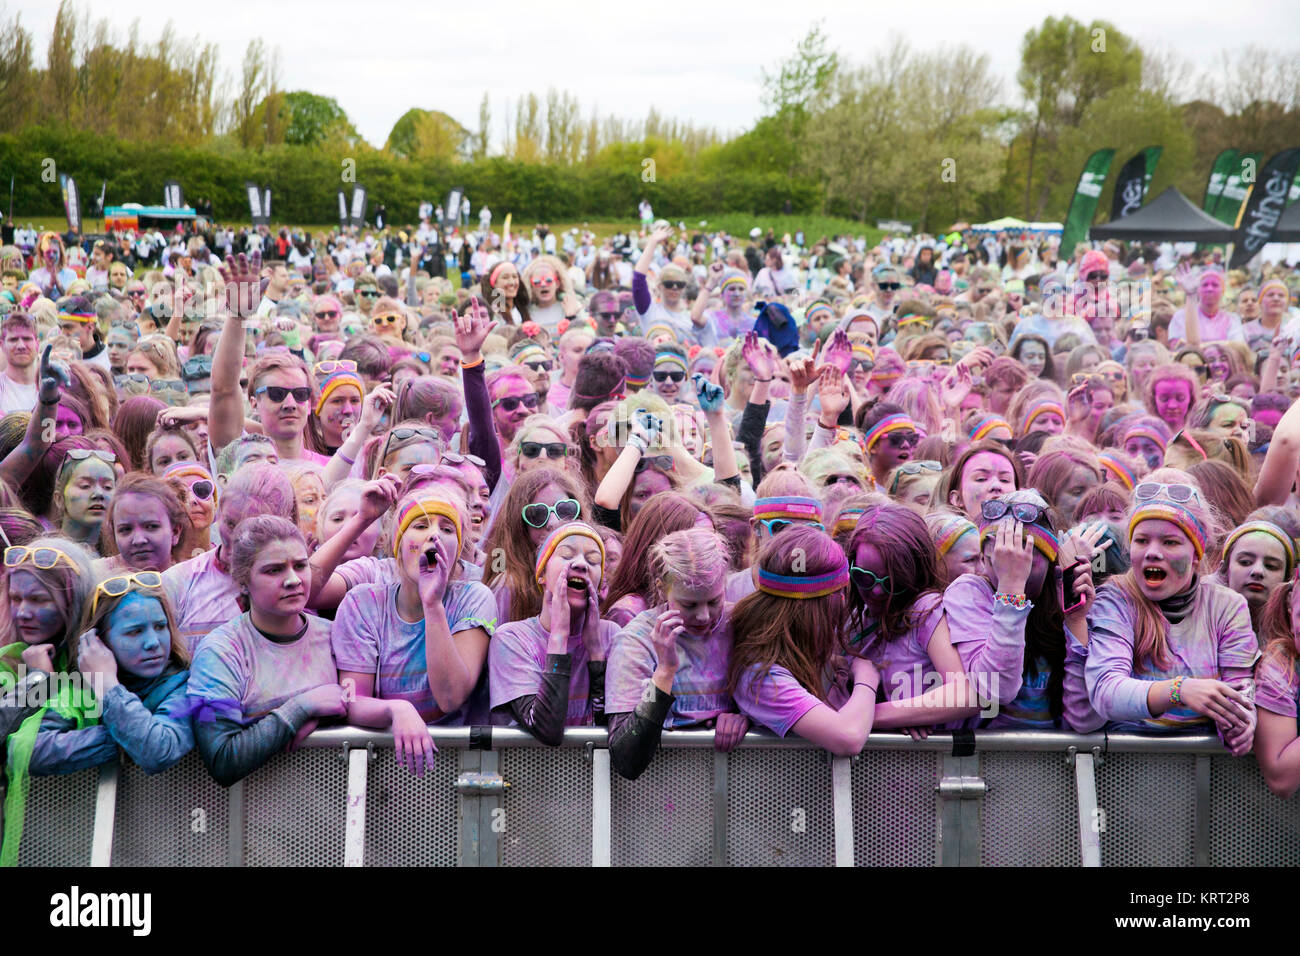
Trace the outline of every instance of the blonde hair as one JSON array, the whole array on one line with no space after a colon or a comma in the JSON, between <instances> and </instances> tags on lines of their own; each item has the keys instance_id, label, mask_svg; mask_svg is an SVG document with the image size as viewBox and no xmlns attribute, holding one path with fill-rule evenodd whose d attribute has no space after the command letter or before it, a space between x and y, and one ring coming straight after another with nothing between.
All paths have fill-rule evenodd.
<instances>
[{"instance_id":1,"label":"blonde hair","mask_svg":"<svg viewBox=\"0 0 1300 956\"><path fill-rule=\"evenodd\" d=\"M656 603L663 602L669 587L676 583L700 592L722 587L730 567L728 560L728 547L724 539L714 531L701 528L690 528L666 535L651 547L649 553L650 568Z\"/></svg>"}]
</instances>

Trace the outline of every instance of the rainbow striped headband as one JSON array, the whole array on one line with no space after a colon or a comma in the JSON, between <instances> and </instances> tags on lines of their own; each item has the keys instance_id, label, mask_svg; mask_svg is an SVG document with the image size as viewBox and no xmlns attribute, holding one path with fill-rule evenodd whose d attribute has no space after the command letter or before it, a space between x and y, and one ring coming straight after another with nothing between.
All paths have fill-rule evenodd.
<instances>
[{"instance_id":1,"label":"rainbow striped headband","mask_svg":"<svg viewBox=\"0 0 1300 956\"><path fill-rule=\"evenodd\" d=\"M1166 499L1161 499L1143 504L1133 514L1129 521L1128 534L1131 541L1137 525L1142 521L1151 519L1168 521L1178 526L1191 541L1198 561L1203 557L1208 536L1205 528L1192 512L1180 504Z\"/></svg>"},{"instance_id":2,"label":"rainbow striped headband","mask_svg":"<svg viewBox=\"0 0 1300 956\"><path fill-rule=\"evenodd\" d=\"M1024 533L1033 540L1035 547L1050 561L1055 561L1059 552L1060 546L1059 540L1051 530L1038 524L1024 524ZM1002 519L985 525L980 532L981 545L996 533L997 528Z\"/></svg>"},{"instance_id":3,"label":"rainbow striped headband","mask_svg":"<svg viewBox=\"0 0 1300 956\"><path fill-rule=\"evenodd\" d=\"M531 361L546 361L548 358L546 351L540 346L533 343L529 343L523 348L517 351L513 357L513 361L517 364L525 364Z\"/></svg>"},{"instance_id":4,"label":"rainbow striped headband","mask_svg":"<svg viewBox=\"0 0 1300 956\"><path fill-rule=\"evenodd\" d=\"M865 435L864 442L866 448L869 453L874 446L885 434L896 431L905 430L920 431L914 420L908 416L899 414L887 416L875 424Z\"/></svg>"},{"instance_id":5,"label":"rainbow striped headband","mask_svg":"<svg viewBox=\"0 0 1300 956\"><path fill-rule=\"evenodd\" d=\"M672 326L665 323L655 323L648 327L645 334L646 339L652 339L659 335L667 335L674 341L678 340L676 331Z\"/></svg>"},{"instance_id":6,"label":"rainbow striped headband","mask_svg":"<svg viewBox=\"0 0 1300 956\"><path fill-rule=\"evenodd\" d=\"M676 365L684 370L688 369L686 361L683 357L674 352L663 351L656 353L654 364L657 367L662 364L669 364Z\"/></svg>"},{"instance_id":7,"label":"rainbow striped headband","mask_svg":"<svg viewBox=\"0 0 1300 956\"><path fill-rule=\"evenodd\" d=\"M868 346L861 344L855 344L851 346L851 351L853 359L874 361L875 355L873 350Z\"/></svg>"},{"instance_id":8,"label":"rainbow striped headband","mask_svg":"<svg viewBox=\"0 0 1300 956\"><path fill-rule=\"evenodd\" d=\"M952 517L943 523L939 529L935 544L939 556L943 557L953 548L958 540L968 533L978 531L973 522L963 516L958 515Z\"/></svg>"},{"instance_id":9,"label":"rainbow striped headband","mask_svg":"<svg viewBox=\"0 0 1300 956\"><path fill-rule=\"evenodd\" d=\"M1225 560L1235 542L1245 535L1251 533L1260 533L1271 536L1282 544L1287 560L1286 576L1289 576L1296 565L1297 555L1295 543L1287 532L1279 526L1271 522L1262 520L1254 520L1245 523L1234 530L1226 540L1223 549Z\"/></svg>"},{"instance_id":10,"label":"rainbow striped headband","mask_svg":"<svg viewBox=\"0 0 1300 956\"><path fill-rule=\"evenodd\" d=\"M558 526L550 533L539 548L535 566L535 579L539 586L543 585L546 565L562 540L570 536L583 536L595 542L599 548L601 557L600 572L596 580L598 588L604 576L604 569L606 558L605 546L598 532L585 523L579 522L572 522Z\"/></svg>"},{"instance_id":11,"label":"rainbow striped headband","mask_svg":"<svg viewBox=\"0 0 1300 956\"><path fill-rule=\"evenodd\" d=\"M757 588L764 593L777 597L800 600L823 597L840 591L847 587L849 582L849 567L847 558L840 556L840 562L837 568L825 574L815 576L799 575L779 575L760 566L757 572Z\"/></svg>"},{"instance_id":12,"label":"rainbow striped headband","mask_svg":"<svg viewBox=\"0 0 1300 956\"><path fill-rule=\"evenodd\" d=\"M816 498L796 496L756 498L753 508L753 517L760 520L772 520L776 519L822 521L823 515L821 502Z\"/></svg>"},{"instance_id":13,"label":"rainbow striped headband","mask_svg":"<svg viewBox=\"0 0 1300 956\"><path fill-rule=\"evenodd\" d=\"M320 397L314 412L319 416L330 394L335 390L341 387L350 386L356 388L360 396L364 398L366 391L364 382L356 373L342 370L334 373L325 378L321 385Z\"/></svg>"},{"instance_id":14,"label":"rainbow striped headband","mask_svg":"<svg viewBox=\"0 0 1300 956\"><path fill-rule=\"evenodd\" d=\"M436 514L449 518L455 526L457 539L457 558L459 555L463 541L462 521L460 513L449 503L438 499L426 498L411 500L399 511L393 542L394 557L398 556L398 548L402 537L410 525L419 517L433 518Z\"/></svg>"},{"instance_id":15,"label":"rainbow striped headband","mask_svg":"<svg viewBox=\"0 0 1300 956\"><path fill-rule=\"evenodd\" d=\"M70 312L62 311L58 313L60 319L68 319L83 324L94 322L97 317L95 313L79 312Z\"/></svg>"},{"instance_id":16,"label":"rainbow striped headband","mask_svg":"<svg viewBox=\"0 0 1300 956\"><path fill-rule=\"evenodd\" d=\"M635 375L628 373L623 380L623 385L629 388L642 388L647 385L651 377L649 373L643 376Z\"/></svg>"},{"instance_id":17,"label":"rainbow striped headband","mask_svg":"<svg viewBox=\"0 0 1300 956\"><path fill-rule=\"evenodd\" d=\"M972 442L983 440L994 430L999 427L1005 427L1008 431L1012 431L1010 424L999 416L985 416L977 420L971 428L969 435Z\"/></svg>"},{"instance_id":18,"label":"rainbow striped headband","mask_svg":"<svg viewBox=\"0 0 1300 956\"><path fill-rule=\"evenodd\" d=\"M1031 407L1022 421L1021 434L1027 434L1030 427L1039 416L1045 414L1055 414L1059 416L1064 424L1066 420L1066 414L1064 408L1058 403L1051 401L1043 401Z\"/></svg>"},{"instance_id":19,"label":"rainbow striped headband","mask_svg":"<svg viewBox=\"0 0 1300 956\"><path fill-rule=\"evenodd\" d=\"M1167 447L1167 440L1157 431L1150 427L1138 425L1129 429L1124 433L1123 442L1126 443L1131 437L1143 437L1149 439L1157 445L1163 453Z\"/></svg>"},{"instance_id":20,"label":"rainbow striped headband","mask_svg":"<svg viewBox=\"0 0 1300 956\"><path fill-rule=\"evenodd\" d=\"M831 306L826 303L815 303L807 308L804 316L806 322L812 321L813 316L821 312L825 312L833 318L834 312Z\"/></svg>"},{"instance_id":21,"label":"rainbow striped headband","mask_svg":"<svg viewBox=\"0 0 1300 956\"><path fill-rule=\"evenodd\" d=\"M738 285L747 290L748 288L748 283L743 276L737 275L733 275L723 281L720 286L720 290L724 290L730 285Z\"/></svg>"},{"instance_id":22,"label":"rainbow striped headband","mask_svg":"<svg viewBox=\"0 0 1300 956\"><path fill-rule=\"evenodd\" d=\"M867 507L861 506L855 506L842 509L837 517L830 534L835 535L854 530L861 515L865 513Z\"/></svg>"},{"instance_id":23,"label":"rainbow striped headband","mask_svg":"<svg viewBox=\"0 0 1300 956\"><path fill-rule=\"evenodd\" d=\"M1102 452L1099 456L1100 464L1131 492L1135 486L1138 477L1125 463L1112 453Z\"/></svg>"},{"instance_id":24,"label":"rainbow striped headband","mask_svg":"<svg viewBox=\"0 0 1300 956\"><path fill-rule=\"evenodd\" d=\"M916 324L924 324L933 321L930 317L925 315L912 313L900 318L896 324L900 327Z\"/></svg>"}]
</instances>

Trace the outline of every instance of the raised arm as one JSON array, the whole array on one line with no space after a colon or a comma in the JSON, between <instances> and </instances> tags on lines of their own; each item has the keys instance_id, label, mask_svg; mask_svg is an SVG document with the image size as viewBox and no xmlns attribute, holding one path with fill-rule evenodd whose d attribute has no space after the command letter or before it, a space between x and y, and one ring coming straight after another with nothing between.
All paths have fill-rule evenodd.
<instances>
[{"instance_id":1,"label":"raised arm","mask_svg":"<svg viewBox=\"0 0 1300 956\"><path fill-rule=\"evenodd\" d=\"M456 341L462 353L462 377L469 427L468 451L485 460L484 476L489 488L494 488L501 475L501 451L493 423L490 397L487 387L481 348L486 338L499 323L491 320L486 308L471 305L463 317L452 312Z\"/></svg>"},{"instance_id":2,"label":"raised arm","mask_svg":"<svg viewBox=\"0 0 1300 956\"><path fill-rule=\"evenodd\" d=\"M30 418L22 440L0 463L0 475L11 488L20 488L30 477L54 440L60 383L68 384L67 374L61 366L50 362L51 346L47 344L42 354L40 370L40 382L37 405Z\"/></svg>"}]
</instances>

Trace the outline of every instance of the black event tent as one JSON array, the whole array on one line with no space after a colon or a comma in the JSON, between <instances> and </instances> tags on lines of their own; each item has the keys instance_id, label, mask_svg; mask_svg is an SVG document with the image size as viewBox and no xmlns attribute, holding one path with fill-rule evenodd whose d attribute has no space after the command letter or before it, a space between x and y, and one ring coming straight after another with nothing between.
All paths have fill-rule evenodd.
<instances>
[{"instance_id":1,"label":"black event tent","mask_svg":"<svg viewBox=\"0 0 1300 956\"><path fill-rule=\"evenodd\" d=\"M1094 240L1115 239L1129 241L1206 242L1226 243L1233 241L1235 230L1197 207L1171 186L1158 197L1132 214L1116 221L1091 227L1090 238Z\"/></svg>"},{"instance_id":2,"label":"black event tent","mask_svg":"<svg viewBox=\"0 0 1300 956\"><path fill-rule=\"evenodd\" d=\"M1300 200L1289 206L1284 212L1280 219L1275 233L1271 241L1282 243L1293 243L1300 242Z\"/></svg>"}]
</instances>

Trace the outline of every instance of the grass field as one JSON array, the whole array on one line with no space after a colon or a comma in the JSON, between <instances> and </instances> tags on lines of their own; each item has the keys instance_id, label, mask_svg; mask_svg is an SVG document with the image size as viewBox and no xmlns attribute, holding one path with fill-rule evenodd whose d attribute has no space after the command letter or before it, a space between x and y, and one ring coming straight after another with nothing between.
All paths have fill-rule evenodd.
<instances>
[{"instance_id":1,"label":"grass field","mask_svg":"<svg viewBox=\"0 0 1300 956\"><path fill-rule=\"evenodd\" d=\"M869 245L874 245L883 234L881 230L856 221L819 215L758 215L746 213L717 213L676 218L673 222L684 222L689 233L701 228L710 232L721 229L734 236L747 238L750 230L756 226L765 232L772 227L778 236L802 229L809 243L823 236L846 234L857 236L865 234ZM550 223L552 230L558 233L575 227L592 230L601 240L622 231L639 228L639 222L629 219L624 221L571 221ZM25 226L30 222L40 231L54 230L61 232L66 229L66 221L61 217L27 217L15 215L15 225ZM294 224L291 228L300 228L315 234L338 228L336 223L319 224ZM537 222L524 219L512 222L512 231L532 230ZM100 221L87 218L84 223L87 232L96 232ZM500 232L503 219L494 215L493 222L494 231Z\"/></svg>"}]
</instances>

